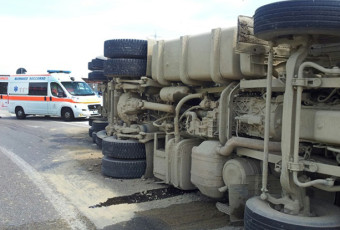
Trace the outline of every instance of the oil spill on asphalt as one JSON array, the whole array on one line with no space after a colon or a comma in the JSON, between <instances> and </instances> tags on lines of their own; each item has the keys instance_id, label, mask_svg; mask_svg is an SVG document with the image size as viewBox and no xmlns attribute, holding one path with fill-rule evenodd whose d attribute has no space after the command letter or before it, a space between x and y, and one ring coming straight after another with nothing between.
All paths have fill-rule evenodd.
<instances>
[{"instance_id":1,"label":"oil spill on asphalt","mask_svg":"<svg viewBox=\"0 0 340 230\"><path fill-rule=\"evenodd\" d=\"M131 195L125 196L116 197L107 199L107 201L98 204L93 206L88 207L92 208L107 207L113 205L124 204L139 203L163 199L176 196L183 195L183 194L196 192L196 190L192 190L186 191L180 190L173 187L170 187L166 188L149 190L137 193Z\"/></svg>"}]
</instances>

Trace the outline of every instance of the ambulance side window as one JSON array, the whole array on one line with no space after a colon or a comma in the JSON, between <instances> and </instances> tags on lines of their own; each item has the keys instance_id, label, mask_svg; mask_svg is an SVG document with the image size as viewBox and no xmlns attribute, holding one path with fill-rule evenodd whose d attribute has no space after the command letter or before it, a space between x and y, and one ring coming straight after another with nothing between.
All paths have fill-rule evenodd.
<instances>
[{"instance_id":1,"label":"ambulance side window","mask_svg":"<svg viewBox=\"0 0 340 230\"><path fill-rule=\"evenodd\" d=\"M58 83L54 82L53 81L50 85L51 90L51 94L56 97L64 97L67 95L64 92L64 91Z\"/></svg>"},{"instance_id":2,"label":"ambulance side window","mask_svg":"<svg viewBox=\"0 0 340 230\"><path fill-rule=\"evenodd\" d=\"M7 82L0 82L0 94L7 94L7 90L8 84Z\"/></svg>"},{"instance_id":3,"label":"ambulance side window","mask_svg":"<svg viewBox=\"0 0 340 230\"><path fill-rule=\"evenodd\" d=\"M47 87L48 83L29 83L29 95L36 95L43 96L47 96Z\"/></svg>"}]
</instances>

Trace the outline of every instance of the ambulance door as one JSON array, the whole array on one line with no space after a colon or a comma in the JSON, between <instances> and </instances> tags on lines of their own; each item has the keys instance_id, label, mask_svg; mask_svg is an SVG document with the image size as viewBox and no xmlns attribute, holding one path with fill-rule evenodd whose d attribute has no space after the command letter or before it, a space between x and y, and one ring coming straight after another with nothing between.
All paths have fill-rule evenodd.
<instances>
[{"instance_id":1,"label":"ambulance door","mask_svg":"<svg viewBox=\"0 0 340 230\"><path fill-rule=\"evenodd\" d=\"M34 114L47 115L48 113L48 103L47 99L48 99L47 95L48 91L48 83L46 82L29 82L29 93L28 91L29 96L29 100L27 101L27 105L25 113L28 114Z\"/></svg>"},{"instance_id":2,"label":"ambulance door","mask_svg":"<svg viewBox=\"0 0 340 230\"><path fill-rule=\"evenodd\" d=\"M66 100L64 99L67 97L64 91L60 85L56 82L51 82L50 85L49 95L48 102L48 106L49 114L52 115L61 116L61 109L64 104Z\"/></svg>"},{"instance_id":3,"label":"ambulance door","mask_svg":"<svg viewBox=\"0 0 340 230\"><path fill-rule=\"evenodd\" d=\"M7 88L8 90L8 76L0 76L0 110L7 110L8 104L8 93Z\"/></svg>"}]
</instances>

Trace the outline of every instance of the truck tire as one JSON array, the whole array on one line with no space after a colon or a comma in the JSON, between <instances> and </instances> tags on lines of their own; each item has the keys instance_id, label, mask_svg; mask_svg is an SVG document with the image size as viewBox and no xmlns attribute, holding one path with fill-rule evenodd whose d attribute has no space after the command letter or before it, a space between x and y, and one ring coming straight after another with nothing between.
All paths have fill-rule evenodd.
<instances>
[{"instance_id":1,"label":"truck tire","mask_svg":"<svg viewBox=\"0 0 340 230\"><path fill-rule=\"evenodd\" d=\"M115 59L110 59L104 62L104 74L108 77L138 77L145 76L146 74L146 67L147 63L146 59L133 59L121 58L117 58Z\"/></svg>"},{"instance_id":2,"label":"truck tire","mask_svg":"<svg viewBox=\"0 0 340 230\"><path fill-rule=\"evenodd\" d=\"M256 37L266 40L272 40L281 36L304 34L332 35L340 36L340 1L334 0L316 0L312 1L308 0L301 0L297 1L283 1L265 5L257 9L254 16L254 33Z\"/></svg>"},{"instance_id":3,"label":"truck tire","mask_svg":"<svg viewBox=\"0 0 340 230\"><path fill-rule=\"evenodd\" d=\"M61 114L62 118L66 121L70 121L74 120L74 114L71 108L63 108L61 112Z\"/></svg>"},{"instance_id":4,"label":"truck tire","mask_svg":"<svg viewBox=\"0 0 340 230\"><path fill-rule=\"evenodd\" d=\"M108 137L106 133L106 130L103 130L96 133L96 141L95 141L97 145L101 150L102 148L102 141L103 139Z\"/></svg>"},{"instance_id":5,"label":"truck tire","mask_svg":"<svg viewBox=\"0 0 340 230\"><path fill-rule=\"evenodd\" d=\"M26 115L23 108L21 107L17 107L15 110L16 118L19 119L25 119L26 117Z\"/></svg>"},{"instance_id":6,"label":"truck tire","mask_svg":"<svg viewBox=\"0 0 340 230\"><path fill-rule=\"evenodd\" d=\"M110 157L118 159L145 159L146 157L145 144L141 143L140 143L136 140L120 140L116 139L116 137L111 136L102 140L102 152L104 156Z\"/></svg>"},{"instance_id":7,"label":"truck tire","mask_svg":"<svg viewBox=\"0 0 340 230\"><path fill-rule=\"evenodd\" d=\"M106 81L109 79L103 74L105 73L101 70L94 70L96 71L89 72L88 75L88 80L93 81Z\"/></svg>"},{"instance_id":8,"label":"truck tire","mask_svg":"<svg viewBox=\"0 0 340 230\"><path fill-rule=\"evenodd\" d=\"M93 116L88 118L90 119L88 120L89 122L89 126L92 126L93 121L96 120L105 120L106 122L107 119L100 116Z\"/></svg>"},{"instance_id":9,"label":"truck tire","mask_svg":"<svg viewBox=\"0 0 340 230\"><path fill-rule=\"evenodd\" d=\"M146 40L126 39L115 39L111 40L108 40L104 42L104 56L110 58L129 58L142 59L146 59L147 57L147 42Z\"/></svg>"},{"instance_id":10,"label":"truck tire","mask_svg":"<svg viewBox=\"0 0 340 230\"><path fill-rule=\"evenodd\" d=\"M107 120L107 118L100 116L93 116L88 118L90 119L88 120L89 122L89 126L92 126L94 120L108 121Z\"/></svg>"},{"instance_id":11,"label":"truck tire","mask_svg":"<svg viewBox=\"0 0 340 230\"><path fill-rule=\"evenodd\" d=\"M92 142L95 143L96 143L96 139L97 135L96 136L97 132L93 131L95 132L92 132Z\"/></svg>"},{"instance_id":12,"label":"truck tire","mask_svg":"<svg viewBox=\"0 0 340 230\"><path fill-rule=\"evenodd\" d=\"M317 217L309 217L295 216L282 213L270 207L269 203L262 200L258 197L254 197L249 199L246 203L244 218L244 229L247 230L255 229L270 230L278 230L282 229L289 230L297 229L301 230L314 229L340 229L340 208L329 204L318 202L311 203L311 207L312 211L316 213Z\"/></svg>"},{"instance_id":13,"label":"truck tire","mask_svg":"<svg viewBox=\"0 0 340 230\"><path fill-rule=\"evenodd\" d=\"M89 137L92 137L93 131L93 127L90 127L89 130Z\"/></svg>"},{"instance_id":14,"label":"truck tire","mask_svg":"<svg viewBox=\"0 0 340 230\"><path fill-rule=\"evenodd\" d=\"M108 121L106 120L94 120L92 123L92 127L94 132L98 132L105 129L105 128L108 124Z\"/></svg>"},{"instance_id":15,"label":"truck tire","mask_svg":"<svg viewBox=\"0 0 340 230\"><path fill-rule=\"evenodd\" d=\"M146 166L146 160L122 160L111 158L104 156L102 159L102 173L103 175L115 178L129 179L136 178L141 178L144 174Z\"/></svg>"},{"instance_id":16,"label":"truck tire","mask_svg":"<svg viewBox=\"0 0 340 230\"><path fill-rule=\"evenodd\" d=\"M97 59L92 59L92 61L88 63L88 69L93 71L94 70L103 70L103 67L104 59L100 59L96 58Z\"/></svg>"}]
</instances>

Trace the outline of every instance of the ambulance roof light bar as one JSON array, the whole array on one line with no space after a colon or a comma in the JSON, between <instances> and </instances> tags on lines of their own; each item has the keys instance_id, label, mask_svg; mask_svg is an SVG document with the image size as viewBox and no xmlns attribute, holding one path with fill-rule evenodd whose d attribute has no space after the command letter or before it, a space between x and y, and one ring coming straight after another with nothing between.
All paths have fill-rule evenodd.
<instances>
[{"instance_id":1,"label":"ambulance roof light bar","mask_svg":"<svg viewBox=\"0 0 340 230\"><path fill-rule=\"evenodd\" d=\"M47 70L47 71L49 74L54 73L63 73L70 74L71 72L72 71L58 70Z\"/></svg>"}]
</instances>

